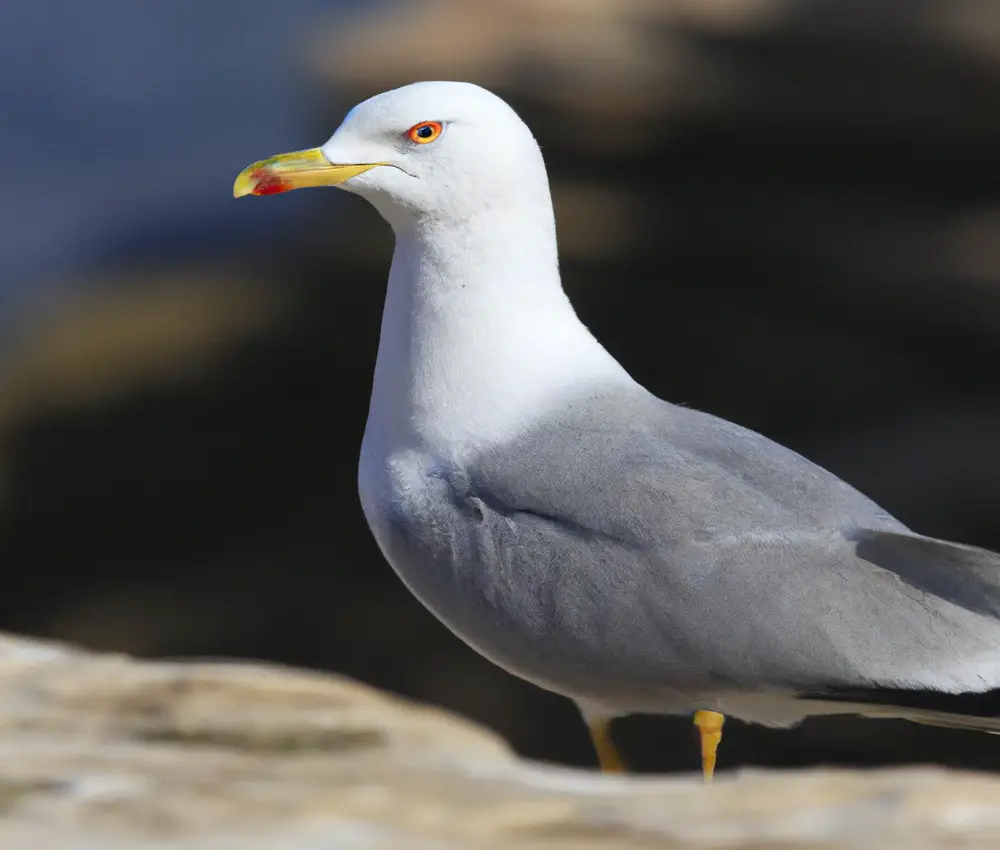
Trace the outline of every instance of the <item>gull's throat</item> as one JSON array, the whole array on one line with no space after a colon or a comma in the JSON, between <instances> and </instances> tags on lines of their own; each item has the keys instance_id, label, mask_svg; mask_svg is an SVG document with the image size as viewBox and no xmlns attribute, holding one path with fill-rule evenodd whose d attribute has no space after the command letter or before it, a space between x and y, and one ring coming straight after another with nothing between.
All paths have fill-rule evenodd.
<instances>
[{"instance_id":1,"label":"gull's throat","mask_svg":"<svg viewBox=\"0 0 1000 850\"><path fill-rule=\"evenodd\" d=\"M581 323L561 287L551 209L540 219L533 205L534 217L493 213L457 228L429 225L398 230L388 285L366 439L378 435L394 447L490 443L515 433L561 396L588 381L628 378L622 369Z\"/></svg>"}]
</instances>

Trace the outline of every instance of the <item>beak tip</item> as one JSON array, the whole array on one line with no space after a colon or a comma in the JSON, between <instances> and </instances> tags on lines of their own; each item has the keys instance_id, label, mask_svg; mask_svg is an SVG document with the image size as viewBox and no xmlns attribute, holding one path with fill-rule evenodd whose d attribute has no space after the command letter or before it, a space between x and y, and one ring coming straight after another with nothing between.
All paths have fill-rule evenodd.
<instances>
[{"instance_id":1,"label":"beak tip","mask_svg":"<svg viewBox=\"0 0 1000 850\"><path fill-rule=\"evenodd\" d=\"M233 198L239 198L248 195L254 194L256 184L256 180L252 179L248 169L241 173L237 178L233 186Z\"/></svg>"}]
</instances>

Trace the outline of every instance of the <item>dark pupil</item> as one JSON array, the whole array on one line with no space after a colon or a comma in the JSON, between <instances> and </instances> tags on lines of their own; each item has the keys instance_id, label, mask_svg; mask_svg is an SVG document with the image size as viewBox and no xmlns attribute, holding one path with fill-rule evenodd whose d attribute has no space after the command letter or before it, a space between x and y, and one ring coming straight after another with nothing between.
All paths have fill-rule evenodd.
<instances>
[{"instance_id":1,"label":"dark pupil","mask_svg":"<svg viewBox=\"0 0 1000 850\"><path fill-rule=\"evenodd\" d=\"M421 138L428 138L433 134L433 130L431 126L424 126L419 128L416 132L417 136Z\"/></svg>"}]
</instances>

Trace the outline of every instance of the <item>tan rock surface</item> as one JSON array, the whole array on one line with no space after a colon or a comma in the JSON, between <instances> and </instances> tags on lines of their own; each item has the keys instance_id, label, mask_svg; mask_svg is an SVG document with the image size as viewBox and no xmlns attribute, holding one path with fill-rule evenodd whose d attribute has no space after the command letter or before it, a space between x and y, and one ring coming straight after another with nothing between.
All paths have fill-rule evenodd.
<instances>
[{"instance_id":1,"label":"tan rock surface","mask_svg":"<svg viewBox=\"0 0 1000 850\"><path fill-rule=\"evenodd\" d=\"M669 780L606 777L518 761L494 735L440 711L408 703L346 679L244 663L154 663L88 653L8 636L0 638L0 847L177 849L402 848L701 848L983 848L1000 846L1000 779L932 770L857 774L817 771L801 774L750 773L723 779L707 789L694 777Z\"/></svg>"}]
</instances>

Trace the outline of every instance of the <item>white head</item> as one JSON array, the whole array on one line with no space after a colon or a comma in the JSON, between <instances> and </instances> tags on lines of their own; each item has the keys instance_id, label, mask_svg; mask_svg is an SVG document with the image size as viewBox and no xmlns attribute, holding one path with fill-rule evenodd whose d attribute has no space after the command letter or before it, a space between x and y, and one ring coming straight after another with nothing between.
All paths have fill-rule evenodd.
<instances>
[{"instance_id":1,"label":"white head","mask_svg":"<svg viewBox=\"0 0 1000 850\"><path fill-rule=\"evenodd\" d=\"M541 153L528 127L504 101L481 87L459 82L420 82L377 95L352 108L330 140L317 149L276 156L248 167L237 179L233 194L269 194L307 186L334 185L368 199L397 230L422 219L440 222L463 222L495 207L549 204L547 179Z\"/></svg>"}]
</instances>

